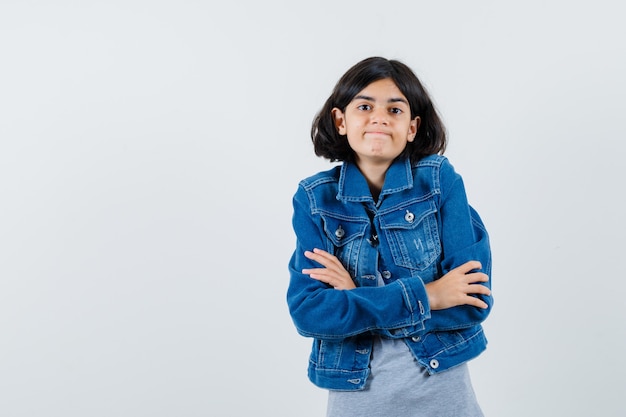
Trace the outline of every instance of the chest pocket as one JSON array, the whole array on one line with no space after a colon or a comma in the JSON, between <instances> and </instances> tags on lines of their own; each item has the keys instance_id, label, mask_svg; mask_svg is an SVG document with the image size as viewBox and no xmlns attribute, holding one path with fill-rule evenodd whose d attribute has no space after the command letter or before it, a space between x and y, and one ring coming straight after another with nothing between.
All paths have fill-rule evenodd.
<instances>
[{"instance_id":1,"label":"chest pocket","mask_svg":"<svg viewBox=\"0 0 626 417\"><path fill-rule=\"evenodd\" d=\"M434 200L430 199L425 201L415 202L380 216L381 227L389 243L394 262L399 266L422 271L429 267L441 254L441 248L436 216L437 210Z\"/></svg>"},{"instance_id":2,"label":"chest pocket","mask_svg":"<svg viewBox=\"0 0 626 417\"><path fill-rule=\"evenodd\" d=\"M353 219L347 220L338 218L328 214L322 214L324 232L329 242L329 247L325 249L339 258L346 269L350 272L353 277L356 276L359 249L369 223L368 219Z\"/></svg>"}]
</instances>

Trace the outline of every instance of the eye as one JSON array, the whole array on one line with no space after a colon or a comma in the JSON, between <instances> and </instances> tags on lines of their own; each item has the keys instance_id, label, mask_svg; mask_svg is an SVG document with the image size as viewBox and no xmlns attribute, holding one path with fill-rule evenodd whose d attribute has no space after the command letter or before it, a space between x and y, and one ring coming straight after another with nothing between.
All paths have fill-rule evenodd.
<instances>
[{"instance_id":1,"label":"eye","mask_svg":"<svg viewBox=\"0 0 626 417\"><path fill-rule=\"evenodd\" d=\"M395 107L390 109L390 113L397 114L402 114L403 112L403 110L399 108Z\"/></svg>"},{"instance_id":2,"label":"eye","mask_svg":"<svg viewBox=\"0 0 626 417\"><path fill-rule=\"evenodd\" d=\"M371 110L371 106L368 104L362 104L358 106L357 107L358 110L366 111Z\"/></svg>"}]
</instances>

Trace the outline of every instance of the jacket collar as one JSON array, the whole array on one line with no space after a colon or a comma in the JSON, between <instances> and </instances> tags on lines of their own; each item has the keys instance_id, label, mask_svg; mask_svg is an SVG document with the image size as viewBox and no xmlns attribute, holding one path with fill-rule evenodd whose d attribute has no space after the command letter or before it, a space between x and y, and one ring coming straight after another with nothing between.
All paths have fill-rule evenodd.
<instances>
[{"instance_id":1,"label":"jacket collar","mask_svg":"<svg viewBox=\"0 0 626 417\"><path fill-rule=\"evenodd\" d=\"M344 201L373 201L369 187L366 180L355 163L345 161L341 167L338 185L338 190L337 199ZM381 192L380 197L408 189L413 188L413 179L410 160L407 158L402 158L394 161L387 171L384 184Z\"/></svg>"}]
</instances>

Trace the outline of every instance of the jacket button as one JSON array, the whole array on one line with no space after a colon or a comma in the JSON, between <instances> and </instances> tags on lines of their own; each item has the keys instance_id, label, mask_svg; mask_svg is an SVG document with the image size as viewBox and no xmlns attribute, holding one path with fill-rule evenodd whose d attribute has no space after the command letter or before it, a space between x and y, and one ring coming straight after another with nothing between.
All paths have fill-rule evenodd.
<instances>
[{"instance_id":1,"label":"jacket button","mask_svg":"<svg viewBox=\"0 0 626 417\"><path fill-rule=\"evenodd\" d=\"M438 360L434 359L433 358L430 362L430 365L432 369L437 369L439 366L439 364Z\"/></svg>"},{"instance_id":2,"label":"jacket button","mask_svg":"<svg viewBox=\"0 0 626 417\"><path fill-rule=\"evenodd\" d=\"M343 230L341 226L340 226L336 229L335 234L335 236L339 239L340 239L345 236L345 231Z\"/></svg>"},{"instance_id":3,"label":"jacket button","mask_svg":"<svg viewBox=\"0 0 626 417\"><path fill-rule=\"evenodd\" d=\"M390 279L392 274L391 273L390 271L386 270L382 272L382 277L385 279Z\"/></svg>"},{"instance_id":4,"label":"jacket button","mask_svg":"<svg viewBox=\"0 0 626 417\"><path fill-rule=\"evenodd\" d=\"M421 337L419 336L415 336L411 338L413 342L419 342L421 339Z\"/></svg>"},{"instance_id":5,"label":"jacket button","mask_svg":"<svg viewBox=\"0 0 626 417\"><path fill-rule=\"evenodd\" d=\"M414 221L415 217L413 213L408 210L406 210L406 213L404 217L407 222L412 223Z\"/></svg>"}]
</instances>

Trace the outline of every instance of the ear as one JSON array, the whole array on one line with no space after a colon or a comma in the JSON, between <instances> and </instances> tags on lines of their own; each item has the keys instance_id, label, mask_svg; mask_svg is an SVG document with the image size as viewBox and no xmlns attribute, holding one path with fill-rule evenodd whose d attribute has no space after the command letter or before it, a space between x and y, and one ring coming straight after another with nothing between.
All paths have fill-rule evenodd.
<instances>
[{"instance_id":1,"label":"ear","mask_svg":"<svg viewBox=\"0 0 626 417\"><path fill-rule=\"evenodd\" d=\"M409 142L413 142L418 131L421 122L421 118L417 115L410 123L409 130L407 136L407 141Z\"/></svg>"},{"instance_id":2,"label":"ear","mask_svg":"<svg viewBox=\"0 0 626 417\"><path fill-rule=\"evenodd\" d=\"M334 107L331 111L333 118L334 118L335 126L337 130L340 135L346 135L345 117L343 112L338 108Z\"/></svg>"}]
</instances>

